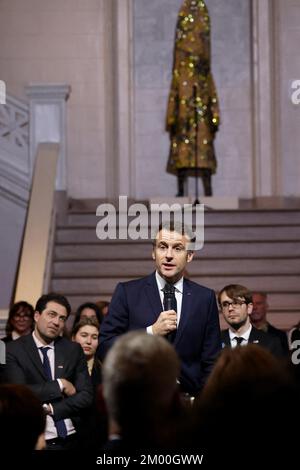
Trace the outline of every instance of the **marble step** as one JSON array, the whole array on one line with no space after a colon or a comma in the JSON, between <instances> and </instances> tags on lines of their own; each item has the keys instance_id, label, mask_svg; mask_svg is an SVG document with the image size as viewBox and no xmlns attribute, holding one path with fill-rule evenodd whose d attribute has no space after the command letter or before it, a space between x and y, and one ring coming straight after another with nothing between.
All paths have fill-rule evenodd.
<instances>
[{"instance_id":1,"label":"marble step","mask_svg":"<svg viewBox=\"0 0 300 470\"><path fill-rule=\"evenodd\" d=\"M131 260L135 259L144 260L150 258L152 246L148 241L124 242L114 241L100 242L100 241L93 244L55 244L54 257L54 261L69 260L100 260L129 259ZM197 256L211 258L237 258L245 257L249 258L268 257L300 257L300 240L292 242L238 242L213 242L207 241L201 251L197 252Z\"/></svg>"},{"instance_id":2,"label":"marble step","mask_svg":"<svg viewBox=\"0 0 300 470\"><path fill-rule=\"evenodd\" d=\"M237 228L232 226L224 227L205 227L205 240L214 241L227 241L236 242L247 241L251 242L256 241L300 241L300 225L288 225L284 226L241 226ZM101 242L97 237L95 228L70 228L58 228L56 234L56 243L61 244L77 243L82 244ZM151 243L149 239L147 243Z\"/></svg>"},{"instance_id":3,"label":"marble step","mask_svg":"<svg viewBox=\"0 0 300 470\"><path fill-rule=\"evenodd\" d=\"M299 293L299 275L272 276L272 275L261 276L237 275L222 275L218 276L209 276L207 275L191 277L192 280L217 291L218 291L228 284L235 283L243 284L252 290L261 290L270 293ZM107 277L104 273L104 277L99 277L83 278L85 277L71 278L67 277L63 278L52 278L51 285L51 289L62 293L66 295L95 295L102 297L103 295L108 296L112 294L118 282L122 282L130 280L139 276L129 276ZM300 315L300 309L298 303L299 313Z\"/></svg>"},{"instance_id":4,"label":"marble step","mask_svg":"<svg viewBox=\"0 0 300 470\"><path fill-rule=\"evenodd\" d=\"M252 225L279 225L290 224L295 225L300 224L300 210L287 210L283 211L279 210L274 210L270 211L266 210L257 211L251 210L235 211L209 211L205 212L205 225L209 226L212 225ZM65 218L63 224L67 226L78 226L95 227L97 223L101 220L101 216L96 216L96 206L94 211L85 213L79 212L69 213Z\"/></svg>"},{"instance_id":5,"label":"marble step","mask_svg":"<svg viewBox=\"0 0 300 470\"><path fill-rule=\"evenodd\" d=\"M204 276L240 275L244 276L269 275L279 276L290 275L298 275L300 281L300 258L285 259L267 259L263 258L257 259L204 259L200 255L187 265L187 270L190 276ZM133 260L77 261L55 261L52 274L53 278L62 277L84 277L88 278L99 277L120 277L125 275L129 277L138 277L145 276L155 269L153 259L142 260Z\"/></svg>"}]
</instances>

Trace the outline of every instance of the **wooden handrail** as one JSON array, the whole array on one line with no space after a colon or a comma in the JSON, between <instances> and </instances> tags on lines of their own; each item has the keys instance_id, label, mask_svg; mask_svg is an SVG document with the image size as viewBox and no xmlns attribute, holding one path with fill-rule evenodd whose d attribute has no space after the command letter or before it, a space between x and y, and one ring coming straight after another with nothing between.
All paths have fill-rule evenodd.
<instances>
[{"instance_id":1,"label":"wooden handrail","mask_svg":"<svg viewBox=\"0 0 300 470\"><path fill-rule=\"evenodd\" d=\"M39 297L43 294L45 287L45 282L48 260L49 243L53 218L56 172L59 149L59 144L53 143L42 143L38 145L30 199L22 248L15 292L14 303L24 299L34 305Z\"/></svg>"}]
</instances>

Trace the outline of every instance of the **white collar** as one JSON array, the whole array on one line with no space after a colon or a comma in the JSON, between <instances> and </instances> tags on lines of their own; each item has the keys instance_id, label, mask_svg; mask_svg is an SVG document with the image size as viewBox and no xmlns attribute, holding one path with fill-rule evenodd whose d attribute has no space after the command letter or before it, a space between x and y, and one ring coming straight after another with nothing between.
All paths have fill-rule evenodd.
<instances>
[{"instance_id":1,"label":"white collar","mask_svg":"<svg viewBox=\"0 0 300 470\"><path fill-rule=\"evenodd\" d=\"M163 287L164 289L166 283L167 283L165 279L163 279L161 275L156 271L155 276L156 274L156 279L159 289L159 290L163 290ZM183 277L182 277L174 284L175 290L176 290L181 293L183 293Z\"/></svg>"},{"instance_id":2,"label":"white collar","mask_svg":"<svg viewBox=\"0 0 300 470\"><path fill-rule=\"evenodd\" d=\"M32 337L33 335L33 339L38 349L41 348L46 347L46 346L52 349L54 349L54 341L53 341L50 343L46 345L41 342L37 337L34 331L33 330Z\"/></svg>"},{"instance_id":3,"label":"white collar","mask_svg":"<svg viewBox=\"0 0 300 470\"><path fill-rule=\"evenodd\" d=\"M239 335L233 330L229 329L229 334L230 340L232 340L236 338L237 336L242 338L246 341L248 342L249 341L249 337L252 329L252 325L250 324L248 329L241 335Z\"/></svg>"}]
</instances>

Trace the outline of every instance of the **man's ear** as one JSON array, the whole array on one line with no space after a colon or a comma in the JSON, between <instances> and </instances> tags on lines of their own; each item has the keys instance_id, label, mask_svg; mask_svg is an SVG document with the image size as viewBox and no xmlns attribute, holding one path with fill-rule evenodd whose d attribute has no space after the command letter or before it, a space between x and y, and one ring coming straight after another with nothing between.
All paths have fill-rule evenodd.
<instances>
[{"instance_id":1,"label":"man's ear","mask_svg":"<svg viewBox=\"0 0 300 470\"><path fill-rule=\"evenodd\" d=\"M194 251L188 251L187 254L187 261L188 263L191 262L194 256Z\"/></svg>"},{"instance_id":2,"label":"man's ear","mask_svg":"<svg viewBox=\"0 0 300 470\"><path fill-rule=\"evenodd\" d=\"M156 258L154 248L152 250L152 259L155 260Z\"/></svg>"},{"instance_id":3,"label":"man's ear","mask_svg":"<svg viewBox=\"0 0 300 470\"><path fill-rule=\"evenodd\" d=\"M253 303L249 303L247 306L247 311L248 315L251 315L253 310Z\"/></svg>"},{"instance_id":4,"label":"man's ear","mask_svg":"<svg viewBox=\"0 0 300 470\"><path fill-rule=\"evenodd\" d=\"M34 321L37 322L40 316L40 312L36 311L34 313Z\"/></svg>"}]
</instances>

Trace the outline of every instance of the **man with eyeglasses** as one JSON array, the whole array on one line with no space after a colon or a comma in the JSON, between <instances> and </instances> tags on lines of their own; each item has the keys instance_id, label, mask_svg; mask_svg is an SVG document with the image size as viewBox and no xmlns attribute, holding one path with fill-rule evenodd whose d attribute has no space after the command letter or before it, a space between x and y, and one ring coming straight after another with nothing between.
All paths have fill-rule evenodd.
<instances>
[{"instance_id":1,"label":"man with eyeglasses","mask_svg":"<svg viewBox=\"0 0 300 470\"><path fill-rule=\"evenodd\" d=\"M227 330L222 331L222 335L223 347L228 346L233 348L246 345L249 343L254 343L267 349L277 357L282 357L284 354L279 340L276 338L258 329L251 325L250 318L253 308L252 293L244 286L236 284L232 284L224 287L218 294L218 302L224 318L229 327Z\"/></svg>"},{"instance_id":2,"label":"man with eyeglasses","mask_svg":"<svg viewBox=\"0 0 300 470\"><path fill-rule=\"evenodd\" d=\"M179 379L181 391L191 396L198 395L213 367L215 360L221 349L221 343L218 310L214 291L184 278L185 267L192 261L194 254L192 247L193 233L183 224L170 222L160 226L153 242L152 257L156 266L155 272L143 278L118 284L112 298L108 313L105 317L100 330L99 355L101 361L118 336L131 330L144 329L147 333L165 337L174 347L181 361L181 371Z\"/></svg>"},{"instance_id":3,"label":"man with eyeglasses","mask_svg":"<svg viewBox=\"0 0 300 470\"><path fill-rule=\"evenodd\" d=\"M39 398L42 404L47 418L45 436L47 446L46 450L67 450L74 449L76 445L81 415L92 403L93 395L91 383L88 373L86 360L80 345L61 336L66 321L71 311L68 300L60 294L52 293L41 296L37 302L34 314L35 327L33 332L7 344L6 357L5 378L7 383L27 385Z\"/></svg>"}]
</instances>

